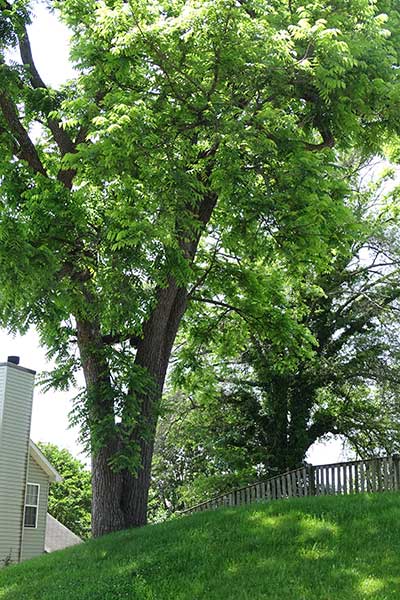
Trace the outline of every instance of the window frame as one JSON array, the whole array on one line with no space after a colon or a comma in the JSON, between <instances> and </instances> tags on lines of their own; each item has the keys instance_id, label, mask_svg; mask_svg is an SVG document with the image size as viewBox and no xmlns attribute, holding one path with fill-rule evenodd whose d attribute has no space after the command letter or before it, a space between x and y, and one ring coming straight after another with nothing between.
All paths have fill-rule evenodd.
<instances>
[{"instance_id":1,"label":"window frame","mask_svg":"<svg viewBox=\"0 0 400 600\"><path fill-rule=\"evenodd\" d=\"M27 482L26 487L25 499L24 512L24 528L29 529L37 529L38 522L38 518L40 499L40 484L31 482ZM37 488L37 504L28 504L27 502L28 486L33 486ZM30 525L26 525L26 511L27 507L36 509L35 518L35 526Z\"/></svg>"}]
</instances>

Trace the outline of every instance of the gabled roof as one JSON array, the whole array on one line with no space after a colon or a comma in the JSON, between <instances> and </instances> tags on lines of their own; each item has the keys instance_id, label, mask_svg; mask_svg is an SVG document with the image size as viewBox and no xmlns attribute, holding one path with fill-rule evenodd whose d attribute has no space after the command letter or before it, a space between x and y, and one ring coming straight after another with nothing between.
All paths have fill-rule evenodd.
<instances>
[{"instance_id":1,"label":"gabled roof","mask_svg":"<svg viewBox=\"0 0 400 600\"><path fill-rule=\"evenodd\" d=\"M46 458L39 448L30 439L30 445L29 447L30 455L48 476L51 482L62 482L62 477L56 470Z\"/></svg>"}]
</instances>

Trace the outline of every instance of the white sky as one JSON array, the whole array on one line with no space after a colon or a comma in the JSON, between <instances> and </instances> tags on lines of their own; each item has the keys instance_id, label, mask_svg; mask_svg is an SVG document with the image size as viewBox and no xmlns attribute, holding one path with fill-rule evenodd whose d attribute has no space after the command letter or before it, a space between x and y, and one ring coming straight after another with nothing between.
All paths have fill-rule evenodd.
<instances>
[{"instance_id":1,"label":"white sky","mask_svg":"<svg viewBox=\"0 0 400 600\"><path fill-rule=\"evenodd\" d=\"M46 83L55 87L73 76L73 70L68 60L68 31L54 16L50 15L42 5L37 5L35 11L35 18L29 30L32 49L37 68L42 78ZM71 400L77 392L72 389L67 393L51 392L43 393L37 385L35 392L33 407L31 436L34 441L50 442L66 448L82 460L81 448L77 441L78 431L69 428L68 419L68 414L71 408ZM38 337L35 331L31 330L27 335L13 337L0 329L0 345L1 351L0 362L6 361L8 355L16 355L21 357L21 366L33 369L39 372L49 370L50 366L47 362L45 356L45 349L40 347ZM308 460L315 464L320 464L330 462L337 462L343 458L342 451L342 443L337 439L324 444L320 443L313 446L308 456Z\"/></svg>"}]
</instances>

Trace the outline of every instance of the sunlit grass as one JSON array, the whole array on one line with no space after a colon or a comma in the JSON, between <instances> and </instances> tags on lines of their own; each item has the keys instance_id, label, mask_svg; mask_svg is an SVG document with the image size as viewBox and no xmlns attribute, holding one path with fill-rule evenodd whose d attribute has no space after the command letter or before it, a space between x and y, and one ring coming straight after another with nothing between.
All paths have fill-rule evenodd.
<instances>
[{"instance_id":1,"label":"sunlit grass","mask_svg":"<svg viewBox=\"0 0 400 600\"><path fill-rule=\"evenodd\" d=\"M198 514L163 524L111 535L65 551L30 561L22 565L3 569L0 574L0 600L248 600L400 600L400 493L341 497L306 498Z\"/></svg>"}]
</instances>

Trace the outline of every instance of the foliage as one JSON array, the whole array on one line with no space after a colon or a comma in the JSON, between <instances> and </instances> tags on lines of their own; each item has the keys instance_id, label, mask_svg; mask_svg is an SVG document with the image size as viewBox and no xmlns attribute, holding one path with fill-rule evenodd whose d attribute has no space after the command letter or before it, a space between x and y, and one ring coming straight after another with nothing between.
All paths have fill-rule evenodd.
<instances>
[{"instance_id":1,"label":"foliage","mask_svg":"<svg viewBox=\"0 0 400 600\"><path fill-rule=\"evenodd\" d=\"M398 219L394 213L397 187L384 199L381 192L389 186L386 178L353 191L351 203L358 228L354 229L353 240L333 254L330 268L324 275L308 270L294 288L283 264L260 265L253 285L232 286L229 279L217 287L225 293L215 296L211 276L201 298L194 296L193 303L200 301L204 310L187 311L181 336L182 345L175 356L173 380L180 392L165 401L165 412L160 423L153 476L154 506L170 512L251 481L297 467L304 461L308 449L317 440L330 434L340 434L363 456L384 452L393 453L400 451L399 391L400 265ZM247 256L238 254L234 257L241 267Z\"/></svg>"},{"instance_id":2,"label":"foliage","mask_svg":"<svg viewBox=\"0 0 400 600\"><path fill-rule=\"evenodd\" d=\"M399 597L400 539L400 502L398 493L306 498L255 504L245 507L219 510L195 515L134 531L121 532L0 571L1 600L112 600L119 598L130 600L224 600L231 597L278 600L284 597L288 600L325 600L339 597L343 600L395 600Z\"/></svg>"},{"instance_id":3,"label":"foliage","mask_svg":"<svg viewBox=\"0 0 400 600\"><path fill-rule=\"evenodd\" d=\"M179 214L179 228L191 226L190 206L204 193L203 169L212 168L211 186L221 197L213 228L221 231L223 248L254 238L254 244L272 243L267 232L255 235L263 221L272 218L279 227L280 240L295 252L311 250L303 229L313 226L315 251L321 255L326 219L343 224L339 199L347 188L337 180L325 128L342 146L351 138L367 145L366 150L378 151L389 115L382 86L395 86L397 73L392 69L396 48L384 32L388 26L369 2L357 2L357 8L338 3L334 8L317 3L298 9L279 2L256 18L251 18L259 9L243 2L243 9L227 1L195 3L183 11L184 3L95 4L72 1L54 4L74 31L72 57L83 74L58 92L36 84L33 75L17 65L2 64L7 98L25 109L20 123L44 122L43 136L29 155L15 153L14 143L24 148L10 124L7 111L3 107L2 199L2 279L13 284L2 288L2 323L21 330L31 321L41 330L43 340L60 361L57 384L65 385L80 362L74 359L75 317L100 318L102 333L125 341L140 333L154 301L155 289L173 275L182 285L192 276L180 253L175 222ZM22 2L3 8L3 23L16 35L21 27ZM128 387L119 361L132 352L125 346L105 350L112 369ZM53 122L75 142L67 153L50 141ZM309 151L313 140L328 149L321 153ZM206 156L217 143L213 164ZM62 185L67 176L73 177L74 187Z\"/></svg>"},{"instance_id":4,"label":"foliage","mask_svg":"<svg viewBox=\"0 0 400 600\"><path fill-rule=\"evenodd\" d=\"M355 147L365 156L379 153L389 136L399 134L398 1L338 0L327 2L203 0L49 1L72 31L71 55L78 76L56 90L44 84L34 64L26 26L30 19L29 2L1 0L0 88L0 278L0 323L12 331L35 325L57 366L48 384L66 388L82 366L86 381L85 393L79 396L74 415L93 454L95 516L105 497L100 483L110 479L110 464L115 476L99 521L101 531L144 523L144 515L132 516L133 506L145 507L158 405L171 351L189 293L206 281L216 247L229 254L246 247L249 258L231 281L255 285L260 274L268 282L270 272L259 272L272 255L292 263L288 275L294 288L297 275L311 264L318 273L330 263L331 248L341 245L349 231L349 215L342 202L349 190L336 165L336 152ZM10 62L8 52L19 45L22 64ZM214 282L230 276L231 263L228 258ZM107 515L117 515L117 522L104 524ZM41 135L34 139L30 132L39 126Z\"/></svg>"},{"instance_id":5,"label":"foliage","mask_svg":"<svg viewBox=\"0 0 400 600\"><path fill-rule=\"evenodd\" d=\"M254 454L263 455L263 446L254 441L252 455L246 446L249 442L248 430L250 426L242 414L236 420L233 411L219 402L210 400L205 404L196 404L188 397L177 397L172 395L164 400L164 411L158 427L153 465L149 507L151 520L156 522L199 502L248 483L257 479L257 471L254 467Z\"/></svg>"},{"instance_id":6,"label":"foliage","mask_svg":"<svg viewBox=\"0 0 400 600\"><path fill-rule=\"evenodd\" d=\"M88 539L90 532L91 498L91 478L90 473L80 461L74 458L68 450L60 448L53 444L38 443L40 449L49 461L60 474L62 478L62 482L50 485L48 508L48 512L82 539Z\"/></svg>"}]
</instances>

